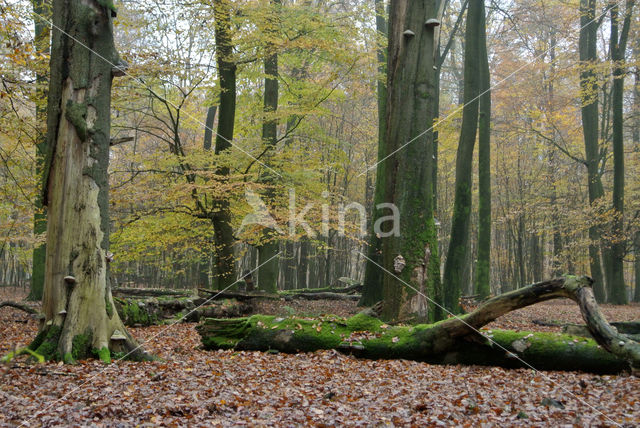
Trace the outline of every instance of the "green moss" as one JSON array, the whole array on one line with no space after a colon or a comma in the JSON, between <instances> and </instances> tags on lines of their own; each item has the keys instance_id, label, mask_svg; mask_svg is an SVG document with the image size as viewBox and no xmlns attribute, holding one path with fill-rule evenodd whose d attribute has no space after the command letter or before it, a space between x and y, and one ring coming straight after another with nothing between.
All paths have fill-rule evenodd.
<instances>
[{"instance_id":1,"label":"green moss","mask_svg":"<svg viewBox=\"0 0 640 428\"><path fill-rule=\"evenodd\" d=\"M118 12L117 11L112 1L113 0L97 0L98 4L114 12Z\"/></svg>"},{"instance_id":2,"label":"green moss","mask_svg":"<svg viewBox=\"0 0 640 428\"><path fill-rule=\"evenodd\" d=\"M359 313L350 318L346 320L347 327L353 331L368 331L372 332L379 331L379 327L383 324L379 319L371 317L361 313Z\"/></svg>"},{"instance_id":3,"label":"green moss","mask_svg":"<svg viewBox=\"0 0 640 428\"><path fill-rule=\"evenodd\" d=\"M109 298L109 294L107 292L105 295L105 306L107 315L109 319L111 319L113 315L113 307Z\"/></svg>"},{"instance_id":4,"label":"green moss","mask_svg":"<svg viewBox=\"0 0 640 428\"><path fill-rule=\"evenodd\" d=\"M63 357L63 362L66 364L75 364L76 360L73 358L72 353L66 352Z\"/></svg>"},{"instance_id":5,"label":"green moss","mask_svg":"<svg viewBox=\"0 0 640 428\"><path fill-rule=\"evenodd\" d=\"M28 354L32 357L36 359L38 363L45 363L45 358L41 355L35 352L28 347L24 347L15 351L10 352L2 358L0 358L0 362L4 363L8 363L14 358L20 355L24 354Z\"/></svg>"},{"instance_id":6,"label":"green moss","mask_svg":"<svg viewBox=\"0 0 640 428\"><path fill-rule=\"evenodd\" d=\"M51 361L56 361L60 360L60 356L58 350L58 342L61 332L61 328L55 325L51 325L43 330L44 336L39 344L35 351L35 352L43 356L46 360Z\"/></svg>"},{"instance_id":7,"label":"green moss","mask_svg":"<svg viewBox=\"0 0 640 428\"><path fill-rule=\"evenodd\" d=\"M88 130L86 121L87 111L87 105L83 103L77 103L70 99L67 101L65 117L74 127L78 136L82 141L86 141L88 137Z\"/></svg>"},{"instance_id":8,"label":"green moss","mask_svg":"<svg viewBox=\"0 0 640 428\"><path fill-rule=\"evenodd\" d=\"M256 315L246 318L214 320L207 319L197 327L205 349L226 349L266 351L273 350L290 353L315 351L322 349L339 349L361 357L376 359L401 358L433 363L497 365L507 367L527 367L523 360L537 369L556 370L580 370L598 373L617 373L626 369L628 364L600 347L591 339L552 333L537 333L494 330L488 335L492 341L481 342L450 339L443 330L436 327L441 323L410 326L382 326L380 320L359 314L346 320L338 317L327 317L320 319L277 318L273 316ZM522 346L513 345L515 341L525 342L526 349L522 350Z\"/></svg>"},{"instance_id":9,"label":"green moss","mask_svg":"<svg viewBox=\"0 0 640 428\"><path fill-rule=\"evenodd\" d=\"M101 349L95 350L94 351L94 352L102 362L106 364L110 364L111 362L111 353L108 347L102 347Z\"/></svg>"},{"instance_id":10,"label":"green moss","mask_svg":"<svg viewBox=\"0 0 640 428\"><path fill-rule=\"evenodd\" d=\"M73 360L78 360L87 358L91 352L92 334L86 334L84 335L77 335L73 337L72 342L72 356Z\"/></svg>"},{"instance_id":11,"label":"green moss","mask_svg":"<svg viewBox=\"0 0 640 428\"><path fill-rule=\"evenodd\" d=\"M157 323L157 318L156 314L151 314L146 310L140 307L137 301L131 300L118 299L118 301L121 305L118 312L125 325L129 325L129 326L137 324L147 326Z\"/></svg>"}]
</instances>

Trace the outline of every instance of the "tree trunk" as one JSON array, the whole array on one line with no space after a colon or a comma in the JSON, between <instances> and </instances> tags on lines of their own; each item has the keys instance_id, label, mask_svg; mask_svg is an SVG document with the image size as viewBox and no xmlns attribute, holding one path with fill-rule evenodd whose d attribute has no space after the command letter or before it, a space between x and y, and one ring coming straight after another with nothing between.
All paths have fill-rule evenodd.
<instances>
[{"instance_id":1,"label":"tree trunk","mask_svg":"<svg viewBox=\"0 0 640 428\"><path fill-rule=\"evenodd\" d=\"M277 143L277 119L274 117L278 108L278 93L279 89L278 76L278 56L275 45L271 41L267 41L265 48L264 71L265 75L264 86L264 96L262 138L266 153L263 162L270 166L269 158ZM279 264L277 256L279 249L276 230L271 229L264 229L261 244L258 249L259 264L258 277L258 285L260 289L269 292L277 291L278 268ZM269 37L275 38L277 34L280 0L271 0L270 4L271 8L267 13L264 32ZM268 202L272 202L275 195L272 171L264 171L259 180L267 186L265 197Z\"/></svg>"},{"instance_id":2,"label":"tree trunk","mask_svg":"<svg viewBox=\"0 0 640 428\"><path fill-rule=\"evenodd\" d=\"M46 130L39 127L46 123L46 98L47 76L43 68L36 73L36 122L37 126L36 147L36 175L40 178L47 151L46 142ZM51 3L47 0L33 0L34 20L34 31L36 51L42 55L48 55L50 50L50 32L48 24L44 19L51 20ZM44 288L45 261L46 253L46 244L35 241L32 258L32 271L30 291L28 300L41 300ZM42 204L42 199L38 196L35 201L34 226L34 238L41 238L46 231L46 213ZM45 192L42 187L41 193Z\"/></svg>"},{"instance_id":3,"label":"tree trunk","mask_svg":"<svg viewBox=\"0 0 640 428\"><path fill-rule=\"evenodd\" d=\"M468 7L465 38L464 77L464 104L462 122L456 160L456 178L454 204L452 219L450 239L445 265L443 278L444 290L444 303L447 310L456 313L460 310L458 301L461 293L462 279L461 274L463 270L468 250L469 226L471 211L471 190L472 182L471 177L473 154L477 130L479 105L478 99L480 83L480 42L479 35L481 22L482 8L481 1L471 1Z\"/></svg>"},{"instance_id":4,"label":"tree trunk","mask_svg":"<svg viewBox=\"0 0 640 428\"><path fill-rule=\"evenodd\" d=\"M627 0L626 5L624 21L621 33L618 36L619 24L618 3L613 3L610 11L611 17L610 53L613 69L612 110L612 125L613 133L612 137L613 151L613 194L612 198L613 216L611 236L611 258L610 262L611 276L607 284L608 290L608 302L616 304L628 304L628 299L624 277L624 268L623 264L626 244L623 215L624 211L624 155L623 104L625 66L625 54L634 0Z\"/></svg>"},{"instance_id":5,"label":"tree trunk","mask_svg":"<svg viewBox=\"0 0 640 428\"><path fill-rule=\"evenodd\" d=\"M233 56L233 50L231 34L231 7L230 0L214 0L216 58L218 67L220 94L218 125L215 147L215 153L218 154L230 148L233 139L236 104L236 66ZM235 282L235 268L233 248L234 239L231 224L231 216L229 202L226 198L222 198L217 201L218 211L212 220L217 251L216 256L216 275L214 279L214 288L225 289ZM223 178L229 175L229 166L224 166L218 169L218 175Z\"/></svg>"},{"instance_id":6,"label":"tree trunk","mask_svg":"<svg viewBox=\"0 0 640 428\"><path fill-rule=\"evenodd\" d=\"M385 152L393 155L385 161L386 165L384 169L385 202L393 204L400 215L399 224L396 231L387 221L381 226L383 271L377 273L383 277L383 316L387 319L410 319L423 320L441 318L439 308L432 304L428 304L425 296L437 302L441 302L437 233L433 215L433 135L431 127L433 120L434 74L434 26L425 23L436 15L435 0L409 1L396 1L391 4L389 33L386 120Z\"/></svg>"},{"instance_id":7,"label":"tree trunk","mask_svg":"<svg viewBox=\"0 0 640 428\"><path fill-rule=\"evenodd\" d=\"M478 128L478 178L478 250L476 270L475 292L482 298L488 297L491 292L490 283L491 253L491 164L490 130L491 118L491 100L490 75L486 39L486 22L484 5L481 1L479 33L480 81L479 119Z\"/></svg>"},{"instance_id":8,"label":"tree trunk","mask_svg":"<svg viewBox=\"0 0 640 428\"><path fill-rule=\"evenodd\" d=\"M205 349L265 350L277 350L290 353L315 351L321 349L335 349L366 358L400 358L447 364L480 364L555 370L580 370L598 372L616 373L629 368L640 369L640 344L619 333L604 319L593 297L590 278L566 277L534 284L490 299L473 312L460 318L452 318L436 324L391 327L363 313L348 319L330 316L315 320L280 318L259 315L249 318L225 320L208 319L197 327ZM595 340L580 340L576 342L572 336L495 330L479 332L480 328L503 315L526 306L551 299L564 297L573 299L579 306L591 334ZM372 333L363 335L363 330Z\"/></svg>"},{"instance_id":9,"label":"tree trunk","mask_svg":"<svg viewBox=\"0 0 640 428\"><path fill-rule=\"evenodd\" d=\"M594 68L597 57L597 37L598 21L595 16L596 0L580 0L580 32L579 43L580 59L583 68L580 74L580 83L582 98L582 105L581 112L583 128L587 173L589 200L592 207L604 195L599 168L600 164L600 154L598 138L598 120L597 77ZM605 294L599 244L601 240L600 226L594 225L589 228L590 243L589 247L590 269L595 282L594 294L599 302L603 302L606 298Z\"/></svg>"},{"instance_id":10,"label":"tree trunk","mask_svg":"<svg viewBox=\"0 0 640 428\"><path fill-rule=\"evenodd\" d=\"M384 0L375 0L378 74L377 85L378 131L378 142L375 189L369 224L373 226L382 214L376 209L377 205L384 202L384 198L386 173L385 169L387 164L385 158L387 154L385 141L386 135L386 110L387 94L386 83L383 76L386 76L387 69L386 40L388 33ZM382 278L378 265L382 264L381 247L381 237L371 229L368 242L367 257L372 260L365 261L364 288L359 306L370 306L382 300L383 296L382 289Z\"/></svg>"},{"instance_id":11,"label":"tree trunk","mask_svg":"<svg viewBox=\"0 0 640 428\"><path fill-rule=\"evenodd\" d=\"M44 204L48 206L47 251L42 309L44 316L43 325L31 348L46 358L70 362L96 354L104 361L110 361L111 352L124 352L130 358L149 358L128 333L115 310L108 279L110 257L109 252L108 179L111 85L112 75L121 75L124 66L115 49L112 31L112 17L116 11L94 0L81 3L68 0L55 0L53 7L53 31L48 109L47 146L49 150L45 165L45 184Z\"/></svg>"}]
</instances>

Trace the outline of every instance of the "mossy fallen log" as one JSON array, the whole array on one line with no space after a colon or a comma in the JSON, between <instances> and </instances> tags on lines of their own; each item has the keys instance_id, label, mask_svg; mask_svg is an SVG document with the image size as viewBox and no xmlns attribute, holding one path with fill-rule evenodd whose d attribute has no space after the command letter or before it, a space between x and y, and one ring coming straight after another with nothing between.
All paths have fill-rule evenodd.
<instances>
[{"instance_id":1,"label":"mossy fallen log","mask_svg":"<svg viewBox=\"0 0 640 428\"><path fill-rule=\"evenodd\" d=\"M597 373L618 373L629 367L627 362L602 349L593 339L549 333L518 332L497 330L485 332L493 341L461 340L444 350L439 350L438 341L447 339L442 337L437 325L389 326L376 319L363 314L359 314L351 318L327 317L315 320L256 315L248 318L224 319L207 319L196 328L201 336L204 350L229 349L253 351L264 351L275 350L288 353L309 352L325 349L333 349L359 357L373 359L391 359L400 358L440 364L467 364L494 365L511 368L528 367L522 360L539 370L579 370Z\"/></svg>"},{"instance_id":2,"label":"mossy fallen log","mask_svg":"<svg viewBox=\"0 0 640 428\"><path fill-rule=\"evenodd\" d=\"M631 367L638 368L638 344L616 334L600 314L595 301L589 301L591 279L568 277L539 283L490 299L470 314L428 325L404 326L390 326L377 319L361 313L351 318L327 317L316 319L279 318L257 315L247 318L221 320L207 319L197 327L205 349L272 350L291 353L313 351L323 349L335 349L366 358L403 358L434 363L498 365L508 367L532 367L545 370L578 370L600 373L616 373ZM534 303L558 297L570 297L577 301L596 340L559 334L504 331L478 331L481 327L508 312Z\"/></svg>"},{"instance_id":3,"label":"mossy fallen log","mask_svg":"<svg viewBox=\"0 0 640 428\"><path fill-rule=\"evenodd\" d=\"M209 302L204 298L185 297L177 298L157 298L153 297L144 299L120 298L113 298L118 313L126 326L146 326L163 323L169 320L192 322L196 322L205 317L214 317L219 318L244 316L253 312L253 305L249 302L241 302L231 299Z\"/></svg>"}]
</instances>

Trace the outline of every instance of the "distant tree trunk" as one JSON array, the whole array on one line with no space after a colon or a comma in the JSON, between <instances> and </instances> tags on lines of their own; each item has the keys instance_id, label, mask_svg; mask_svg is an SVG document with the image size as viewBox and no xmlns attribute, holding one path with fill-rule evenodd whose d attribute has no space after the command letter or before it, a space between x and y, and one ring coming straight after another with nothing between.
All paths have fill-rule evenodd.
<instances>
[{"instance_id":1,"label":"distant tree trunk","mask_svg":"<svg viewBox=\"0 0 640 428\"><path fill-rule=\"evenodd\" d=\"M204 150L210 150L212 145L212 141L213 129L215 118L217 110L217 106L213 105L208 107L205 125L205 129L203 146Z\"/></svg>"},{"instance_id":2,"label":"distant tree trunk","mask_svg":"<svg viewBox=\"0 0 640 428\"><path fill-rule=\"evenodd\" d=\"M619 16L617 3L611 3L611 20L610 53L613 69L612 107L613 151L613 217L611 237L611 258L610 262L611 276L607 281L608 293L608 302L616 304L628 304L628 298L624 278L624 268L623 264L626 244L623 215L624 211L624 157L623 102L625 67L625 54L634 0L627 0L626 5L624 21L621 33L619 35Z\"/></svg>"},{"instance_id":3,"label":"distant tree trunk","mask_svg":"<svg viewBox=\"0 0 640 428\"><path fill-rule=\"evenodd\" d=\"M633 128L632 133L633 147L636 152L640 151L640 65L636 64L634 71L634 90L633 94L634 108L633 110L634 116ZM634 255L635 285L633 302L640 302L640 231L636 231L634 238ZM633 51L635 59L640 55L640 38L637 38Z\"/></svg>"},{"instance_id":4,"label":"distant tree trunk","mask_svg":"<svg viewBox=\"0 0 640 428\"><path fill-rule=\"evenodd\" d=\"M383 225L381 232L389 235L382 238L383 265L387 272L379 271L379 275L383 276L383 317L390 319L439 319L442 315L435 306L427 303L425 295L437 302L441 302L437 234L433 214L433 135L430 129L433 121L434 73L434 26L424 24L436 15L435 0L409 1L405 0L391 3L388 54L388 65L385 152L394 154L387 161L385 169L385 202L393 203L400 213L399 234L392 233L389 221Z\"/></svg>"},{"instance_id":5,"label":"distant tree trunk","mask_svg":"<svg viewBox=\"0 0 640 428\"><path fill-rule=\"evenodd\" d=\"M462 287L462 274L468 250L469 228L471 209L471 177L473 154L478 123L478 99L480 83L480 41L478 36L480 31L482 8L481 1L471 1L468 8L465 38L464 79L464 104L462 122L456 160L456 175L455 194L450 239L444 271L443 281L444 287L444 301L446 309L455 313L459 311L459 299Z\"/></svg>"},{"instance_id":6,"label":"distant tree trunk","mask_svg":"<svg viewBox=\"0 0 640 428\"><path fill-rule=\"evenodd\" d=\"M218 67L220 94L218 125L215 146L215 153L219 154L230 147L233 139L236 104L236 66L233 56L233 49L231 35L231 5L230 0L214 0L216 58ZM235 268L233 248L234 239L231 221L229 202L226 198L222 198L217 201L218 211L212 220L216 247L216 275L214 279L214 288L223 289L231 285L235 280ZM224 177L229 175L229 167L223 166L217 171L219 176Z\"/></svg>"},{"instance_id":7,"label":"distant tree trunk","mask_svg":"<svg viewBox=\"0 0 640 428\"><path fill-rule=\"evenodd\" d=\"M277 142L277 120L274 116L278 107L278 93L279 89L278 76L278 55L274 44L268 40L265 47L264 71L265 75L264 86L264 96L262 137L263 143L266 146L264 150L268 150L263 162L269 165L269 151L273 151ZM258 249L259 264L258 277L258 285L261 290L272 292L277 291L278 267L278 260L277 256L279 247L275 230L264 229L262 241ZM281 2L280 0L271 0L269 15L266 19L265 33L274 36L278 27L278 8ZM264 171L259 180L267 186L266 199L270 202L275 194L274 189L269 187L274 185L272 171Z\"/></svg>"},{"instance_id":8,"label":"distant tree trunk","mask_svg":"<svg viewBox=\"0 0 640 428\"><path fill-rule=\"evenodd\" d=\"M580 0L580 24L579 51L582 64L582 70L580 74L580 82L582 101L582 106L581 110L586 160L589 200L592 208L604 193L599 169L600 159L598 135L598 118L597 75L593 69L597 59L597 35L598 23L596 17L596 0ZM591 276L594 280L594 294L598 302L606 301L599 246L601 239L600 226L594 225L589 228L589 252Z\"/></svg>"},{"instance_id":9,"label":"distant tree trunk","mask_svg":"<svg viewBox=\"0 0 640 428\"><path fill-rule=\"evenodd\" d=\"M382 214L375 207L384 201L384 197L387 160L383 160L386 156L386 107L387 95L386 82L382 79L386 74L387 64L386 47L383 41L388 35L384 0L375 0L377 43L378 76L377 85L378 129L378 145L376 175L376 180L373 204L370 216L371 228ZM383 296L382 289L382 276L376 263L382 265L381 238L371 229L368 242L367 257L375 262L367 260L365 264L364 287L359 306L370 306L382 300Z\"/></svg>"},{"instance_id":10,"label":"distant tree trunk","mask_svg":"<svg viewBox=\"0 0 640 428\"><path fill-rule=\"evenodd\" d=\"M298 288L310 288L306 285L308 284L307 279L308 255L308 248L310 244L307 239L302 239L299 243L299 260L297 266L297 280Z\"/></svg>"},{"instance_id":11,"label":"distant tree trunk","mask_svg":"<svg viewBox=\"0 0 640 428\"><path fill-rule=\"evenodd\" d=\"M44 173L46 187L44 202L48 207L47 252L42 310L44 315L42 329L30 347L47 358L70 362L96 354L104 361L110 361L110 353L116 351L130 353L129 357L148 358L125 328L114 306L109 283L109 254L108 179L111 85L112 75L121 75L123 66L115 49L112 31L112 16L116 13L96 0L81 3L68 0L53 0L53 29L50 82L48 95L47 142L48 151ZM74 35L73 41L66 34Z\"/></svg>"},{"instance_id":12,"label":"distant tree trunk","mask_svg":"<svg viewBox=\"0 0 640 428\"><path fill-rule=\"evenodd\" d=\"M40 180L47 151L46 142L46 130L42 129L46 121L46 106L44 101L47 97L46 90L48 79L44 70L38 69L36 76L36 124L37 128L36 145L36 175ZM34 15L34 31L36 52L43 55L48 55L50 50L50 32L48 24L44 19L51 20L51 4L49 0L32 0ZM30 291L28 300L41 300L43 295L45 266L46 244L37 242L33 249L32 262L32 270ZM35 201L34 226L34 238L41 238L46 231L46 213L42 204L42 197L37 197Z\"/></svg>"},{"instance_id":13,"label":"distant tree trunk","mask_svg":"<svg viewBox=\"0 0 640 428\"><path fill-rule=\"evenodd\" d=\"M211 150L213 138L213 127L218 106L214 105L208 107L207 111L203 144L203 149L207 151ZM208 288L210 283L210 266L211 256L208 254L201 254L198 266L198 281L199 287Z\"/></svg>"},{"instance_id":14,"label":"distant tree trunk","mask_svg":"<svg viewBox=\"0 0 640 428\"><path fill-rule=\"evenodd\" d=\"M491 252L491 164L490 160L491 152L490 142L491 104L490 76L486 38L486 22L484 5L482 0L481 3L479 33L480 81L479 119L478 128L478 173L479 179L478 186L478 252L476 270L475 292L483 298L489 296L491 291L490 284Z\"/></svg>"}]
</instances>

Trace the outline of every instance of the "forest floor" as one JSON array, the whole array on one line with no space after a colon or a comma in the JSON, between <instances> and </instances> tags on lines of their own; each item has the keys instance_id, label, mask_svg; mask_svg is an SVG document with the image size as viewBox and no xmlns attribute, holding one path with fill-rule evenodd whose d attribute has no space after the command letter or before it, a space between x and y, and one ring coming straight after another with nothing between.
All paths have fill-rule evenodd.
<instances>
[{"instance_id":1,"label":"forest floor","mask_svg":"<svg viewBox=\"0 0 640 428\"><path fill-rule=\"evenodd\" d=\"M637 426L640 422L640 378L632 376L603 376L577 372L538 372L528 369L513 370L476 366L440 366L404 360L361 360L332 351L291 355L254 352L206 351L199 350L200 338L192 323L130 329L135 337L163 361L144 363L121 361L106 366L97 361L83 361L73 366L50 363L31 366L23 357L0 367L0 426L217 426L555 426ZM538 304L509 314L487 327L539 331L560 331L560 327L538 326L532 320L581 322L577 305L566 299ZM37 323L32 316L12 308L1 308L0 313L0 355L28 343L37 333ZM347 316L358 311L353 302L314 302L262 303L260 312L284 315L309 315L328 313ZM603 311L611 322L640 319L640 305L620 307L604 305ZM0 301L22 299L25 291L0 287Z\"/></svg>"}]
</instances>

